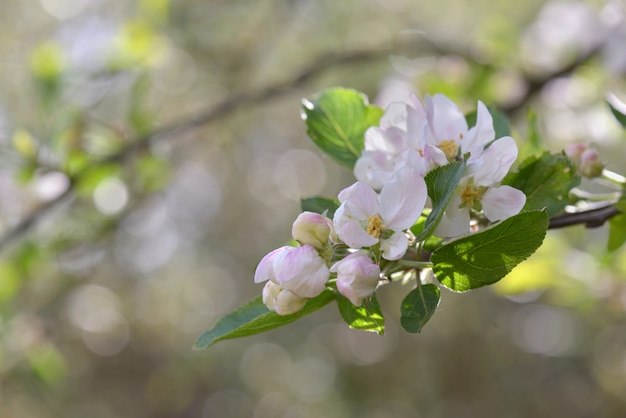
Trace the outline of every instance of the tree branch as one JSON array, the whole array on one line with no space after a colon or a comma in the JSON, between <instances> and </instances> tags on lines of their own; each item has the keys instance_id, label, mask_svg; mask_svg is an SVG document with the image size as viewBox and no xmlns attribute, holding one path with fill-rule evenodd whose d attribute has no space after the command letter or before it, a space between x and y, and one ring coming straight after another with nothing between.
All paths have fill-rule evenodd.
<instances>
[{"instance_id":1,"label":"tree branch","mask_svg":"<svg viewBox=\"0 0 626 418\"><path fill-rule=\"evenodd\" d=\"M622 213L613 205L609 205L601 208L585 211L573 213L568 213L557 215L550 219L549 229L554 229L583 224L588 228L600 227L610 219L615 216Z\"/></svg>"}]
</instances>

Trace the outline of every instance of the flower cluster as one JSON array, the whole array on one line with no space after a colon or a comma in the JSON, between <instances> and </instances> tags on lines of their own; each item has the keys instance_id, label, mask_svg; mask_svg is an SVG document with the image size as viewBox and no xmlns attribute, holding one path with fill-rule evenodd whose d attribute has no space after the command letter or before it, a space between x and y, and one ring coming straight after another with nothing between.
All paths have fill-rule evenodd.
<instances>
[{"instance_id":1,"label":"flower cluster","mask_svg":"<svg viewBox=\"0 0 626 418\"><path fill-rule=\"evenodd\" d=\"M452 238L469 232L471 214L482 215L492 223L520 213L527 197L520 191L500 183L517 157L517 147L514 139L508 136L496 139L492 116L482 102L478 102L476 124L469 128L465 117L455 104L443 95L427 96L424 105L412 94L408 103L393 103L385 112L378 126L369 128L365 134L364 149L354 168L357 182L341 191L338 196L340 204L331 220L322 215L304 211L293 223L292 234L298 247L282 247L267 254L258 265L254 282L267 282L263 291L263 300L267 307L282 315L294 313L302 309L308 299L317 296L333 281L339 293L358 306L376 290L381 276L381 266L403 258L409 247L410 235L408 231L422 215L428 199L427 186L424 177L432 170L460 160L466 160L466 169L434 233L440 238Z\"/></svg>"}]
</instances>

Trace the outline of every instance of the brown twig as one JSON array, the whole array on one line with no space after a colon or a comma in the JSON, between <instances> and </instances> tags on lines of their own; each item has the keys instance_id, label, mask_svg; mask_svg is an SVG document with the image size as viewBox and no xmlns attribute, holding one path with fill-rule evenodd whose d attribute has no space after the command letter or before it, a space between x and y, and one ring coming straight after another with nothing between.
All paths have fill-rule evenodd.
<instances>
[{"instance_id":1,"label":"brown twig","mask_svg":"<svg viewBox=\"0 0 626 418\"><path fill-rule=\"evenodd\" d=\"M557 215L550 219L549 229L554 229L583 224L588 228L600 227L613 217L621 213L615 206L611 205L600 208L574 213L568 213Z\"/></svg>"}]
</instances>

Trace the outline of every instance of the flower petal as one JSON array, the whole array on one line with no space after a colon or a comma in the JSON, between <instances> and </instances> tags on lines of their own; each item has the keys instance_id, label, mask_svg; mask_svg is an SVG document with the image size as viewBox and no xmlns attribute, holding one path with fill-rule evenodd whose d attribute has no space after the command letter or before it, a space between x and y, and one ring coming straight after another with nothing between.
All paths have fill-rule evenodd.
<instances>
[{"instance_id":1,"label":"flower petal","mask_svg":"<svg viewBox=\"0 0 626 418\"><path fill-rule=\"evenodd\" d=\"M387 239L381 240L381 249L383 252L383 258L390 260L397 260L403 257L407 250L408 246L408 239L406 235L402 232L395 232L391 237Z\"/></svg>"},{"instance_id":2,"label":"flower petal","mask_svg":"<svg viewBox=\"0 0 626 418\"><path fill-rule=\"evenodd\" d=\"M379 239L369 234L356 222L348 222L336 227L335 227L337 234L341 240L351 248L359 249L360 248L369 247L378 243Z\"/></svg>"},{"instance_id":3,"label":"flower petal","mask_svg":"<svg viewBox=\"0 0 626 418\"><path fill-rule=\"evenodd\" d=\"M476 184L482 186L490 186L501 181L506 175L517 158L518 150L515 141L512 137L507 136L494 141L482 154L481 159L483 162L481 165L473 174L474 179Z\"/></svg>"},{"instance_id":4,"label":"flower petal","mask_svg":"<svg viewBox=\"0 0 626 418\"><path fill-rule=\"evenodd\" d=\"M386 229L396 231L401 231L410 227L417 221L423 210L427 196L427 190L425 181L419 173L409 167L405 167L397 173L393 180L384 186L379 196L380 206L380 214Z\"/></svg>"},{"instance_id":5,"label":"flower petal","mask_svg":"<svg viewBox=\"0 0 626 418\"><path fill-rule=\"evenodd\" d=\"M324 261L319 255L315 249L309 245L294 248L290 251L283 252L274 257L273 266L276 273L276 281L283 289L287 289L301 297L314 297L320 294L324 289L329 277L330 273Z\"/></svg>"},{"instance_id":6,"label":"flower petal","mask_svg":"<svg viewBox=\"0 0 626 418\"><path fill-rule=\"evenodd\" d=\"M358 220L366 220L370 217L378 214L378 195L369 185L359 181L341 191L338 196L340 201L344 207L343 214L350 218Z\"/></svg>"},{"instance_id":7,"label":"flower petal","mask_svg":"<svg viewBox=\"0 0 626 418\"><path fill-rule=\"evenodd\" d=\"M463 114L453 102L445 96L441 94L436 94L429 100L427 96L427 107L432 107L432 114L429 119L429 123L438 141L435 145L444 140L454 140L458 142L460 135L466 136L468 129L467 122Z\"/></svg>"},{"instance_id":8,"label":"flower petal","mask_svg":"<svg viewBox=\"0 0 626 418\"><path fill-rule=\"evenodd\" d=\"M527 198L523 192L510 186L504 186L494 187L489 189L482 198L483 212L491 222L505 219L519 213L524 206Z\"/></svg>"},{"instance_id":9,"label":"flower petal","mask_svg":"<svg viewBox=\"0 0 626 418\"><path fill-rule=\"evenodd\" d=\"M469 130L467 137L460 141L461 142L462 154L470 152L470 161L480 157L486 145L495 139L495 133L492 116L486 106L480 101L478 101L477 109L476 124L474 127Z\"/></svg>"},{"instance_id":10,"label":"flower petal","mask_svg":"<svg viewBox=\"0 0 626 418\"><path fill-rule=\"evenodd\" d=\"M273 261L276 256L284 251L288 251L295 247L286 246L282 247L272 251L262 258L257 267L255 271L254 280L255 283L260 283L269 280L275 279L275 272L273 266Z\"/></svg>"}]
</instances>

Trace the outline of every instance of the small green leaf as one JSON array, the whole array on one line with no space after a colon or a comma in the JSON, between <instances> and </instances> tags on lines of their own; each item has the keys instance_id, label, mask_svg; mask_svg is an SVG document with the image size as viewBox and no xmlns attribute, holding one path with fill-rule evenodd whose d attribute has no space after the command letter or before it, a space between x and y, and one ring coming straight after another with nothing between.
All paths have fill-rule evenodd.
<instances>
[{"instance_id":1,"label":"small green leaf","mask_svg":"<svg viewBox=\"0 0 626 418\"><path fill-rule=\"evenodd\" d=\"M531 211L522 213L507 219L484 231L461 238L439 248L432 255L431 260L434 264L433 271L442 285L454 291L461 292L492 284L498 281L508 274L515 266L530 256L542 243L547 230L549 219L546 211Z\"/></svg>"},{"instance_id":2,"label":"small green leaf","mask_svg":"<svg viewBox=\"0 0 626 418\"><path fill-rule=\"evenodd\" d=\"M620 248L626 241L626 200L617 201L614 206L623 213L613 217L609 221L609 235L607 248L610 253Z\"/></svg>"},{"instance_id":3,"label":"small green leaf","mask_svg":"<svg viewBox=\"0 0 626 418\"><path fill-rule=\"evenodd\" d=\"M460 161L437 168L428 173L425 178L427 186L428 194L432 201L433 208L426 220L423 231L417 236L417 241L421 241L430 236L436 228L440 221L443 215L448 202L453 195L458 184L463 175L466 165L466 161Z\"/></svg>"},{"instance_id":4,"label":"small green leaf","mask_svg":"<svg viewBox=\"0 0 626 418\"><path fill-rule=\"evenodd\" d=\"M339 206L339 201L335 198L314 197L312 198L301 199L301 210L306 211L322 214L326 211L326 215L328 218L332 218L336 210Z\"/></svg>"},{"instance_id":5,"label":"small green leaf","mask_svg":"<svg viewBox=\"0 0 626 418\"><path fill-rule=\"evenodd\" d=\"M375 332L380 335L384 335L384 317L376 297L375 293L370 300L365 302L362 306L358 307L354 305L346 298L338 293L337 298L337 303L341 316L350 328L360 330Z\"/></svg>"},{"instance_id":6,"label":"small green leaf","mask_svg":"<svg viewBox=\"0 0 626 418\"><path fill-rule=\"evenodd\" d=\"M551 217L561 212L567 204L569 191L580 184L580 178L571 160L562 152L558 154L545 153L539 157L530 157L523 162L517 171L506 176L502 183L518 189L525 193L527 199L523 211L546 209L549 217Z\"/></svg>"},{"instance_id":7,"label":"small green leaf","mask_svg":"<svg viewBox=\"0 0 626 418\"><path fill-rule=\"evenodd\" d=\"M621 125L622 127L626 129L626 104L619 99L613 94L609 94L606 99L606 101L609 106L612 113L617 120Z\"/></svg>"},{"instance_id":8,"label":"small green leaf","mask_svg":"<svg viewBox=\"0 0 626 418\"><path fill-rule=\"evenodd\" d=\"M340 164L349 168L353 167L356 161L360 157L364 142L364 134L369 127L377 125L384 111L379 107L368 104L366 96L352 89L338 88L332 88L322 92L311 100L303 99L302 108L307 127L307 133L311 139L317 146Z\"/></svg>"},{"instance_id":9,"label":"small green leaf","mask_svg":"<svg viewBox=\"0 0 626 418\"><path fill-rule=\"evenodd\" d=\"M436 310L440 300L440 291L438 287L432 284L420 285L409 293L403 300L401 306L401 325L408 333L420 333L423 327L430 319Z\"/></svg>"},{"instance_id":10,"label":"small green leaf","mask_svg":"<svg viewBox=\"0 0 626 418\"><path fill-rule=\"evenodd\" d=\"M201 335L194 345L195 350L205 349L218 341L248 336L268 331L291 323L319 309L335 299L335 294L329 290L325 290L322 294L309 300L302 310L294 314L282 316L270 310L263 304L261 295L257 297L248 303L220 319L214 327L214 328Z\"/></svg>"}]
</instances>

